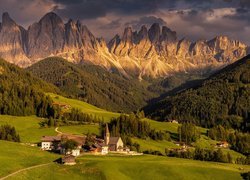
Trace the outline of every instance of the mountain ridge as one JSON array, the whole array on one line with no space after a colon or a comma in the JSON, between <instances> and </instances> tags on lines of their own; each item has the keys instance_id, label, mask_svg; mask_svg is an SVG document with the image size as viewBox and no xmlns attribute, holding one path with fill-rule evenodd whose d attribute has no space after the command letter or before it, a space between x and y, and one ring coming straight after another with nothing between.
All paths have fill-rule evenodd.
<instances>
[{"instance_id":1,"label":"mountain ridge","mask_svg":"<svg viewBox=\"0 0 250 180\"><path fill-rule=\"evenodd\" d=\"M0 29L0 56L12 63L25 67L29 66L44 58L52 56L59 56L64 58L71 62L78 63L86 62L104 67L111 72L114 68L121 74L127 77L136 77L140 79L146 76L155 78L169 76L177 72L190 72L199 70L202 74L208 68L218 69L233 62L247 54L248 48L245 44L239 41L231 39L225 36L218 36L211 40L200 40L196 42L192 42L186 39L178 40L177 33L166 26L161 27L155 22L148 30L146 26L142 26L139 31L135 31L130 27L126 27L122 36L117 35L107 43L101 38L96 38L87 27L78 20L77 21L70 19L66 23L56 14L50 11L37 22L29 26L27 30L17 24L10 17L8 13L3 13Z\"/></svg>"}]
</instances>

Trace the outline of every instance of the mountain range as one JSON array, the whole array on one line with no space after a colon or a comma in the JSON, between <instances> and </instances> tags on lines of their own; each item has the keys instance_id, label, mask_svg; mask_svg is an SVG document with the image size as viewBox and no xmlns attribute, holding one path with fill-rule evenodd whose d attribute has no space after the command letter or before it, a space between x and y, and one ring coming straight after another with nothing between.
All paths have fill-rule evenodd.
<instances>
[{"instance_id":1,"label":"mountain range","mask_svg":"<svg viewBox=\"0 0 250 180\"><path fill-rule=\"evenodd\" d=\"M57 56L62 57L73 63L89 63L101 66L112 72L115 71L126 77L135 77L140 79L144 77L151 77L153 78L169 76L181 72L189 72L198 71L202 73L220 68L232 63L247 54L248 46L240 41L232 40L228 37L224 36L218 36L210 40L200 40L193 43L187 39L178 39L176 32L165 26L161 27L156 23L152 25L149 29L143 25L139 31L133 31L131 27L126 27L122 36L116 35L110 42L106 43L104 39L95 37L85 25L82 25L80 21L70 19L66 24L56 13L50 12L26 29L19 25L10 17L8 13L3 13L2 18L2 23L0 23L0 56L9 62L24 67L29 66L49 56Z\"/></svg>"}]
</instances>

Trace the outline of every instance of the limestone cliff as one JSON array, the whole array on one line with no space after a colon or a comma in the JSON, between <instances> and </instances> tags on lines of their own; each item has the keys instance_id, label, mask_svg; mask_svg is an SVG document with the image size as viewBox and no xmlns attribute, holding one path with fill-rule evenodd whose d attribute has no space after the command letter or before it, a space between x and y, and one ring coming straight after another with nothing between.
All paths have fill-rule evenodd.
<instances>
[{"instance_id":1,"label":"limestone cliff","mask_svg":"<svg viewBox=\"0 0 250 180\"><path fill-rule=\"evenodd\" d=\"M95 37L86 26L77 21L70 19L65 25L61 18L54 13L49 13L42 17L40 21L33 24L26 30L17 24L9 17L8 13L4 13L0 25L0 56L10 62L23 67L28 66L48 56L60 56L65 58L74 63L92 63L96 65L102 66L111 71L115 69L126 77L133 76L141 78L144 76L157 77L167 76L177 72L190 72L197 71L204 72L210 68L216 69L222 67L235 61L246 55L248 47L244 44L236 40L232 40L225 36L218 36L211 40L200 40L196 42L192 42L187 39L178 39L176 32L165 26L161 27L156 23L152 25L148 30L146 26L142 26L139 31L135 31L130 27L126 27L122 36L116 35L110 42L106 43L103 39Z\"/></svg>"}]
</instances>

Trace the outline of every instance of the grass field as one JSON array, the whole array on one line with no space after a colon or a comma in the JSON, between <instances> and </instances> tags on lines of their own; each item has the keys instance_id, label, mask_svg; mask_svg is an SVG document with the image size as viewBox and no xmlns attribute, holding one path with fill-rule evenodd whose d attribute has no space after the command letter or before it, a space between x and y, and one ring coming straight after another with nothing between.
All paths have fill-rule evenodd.
<instances>
[{"instance_id":1,"label":"grass field","mask_svg":"<svg viewBox=\"0 0 250 180\"><path fill-rule=\"evenodd\" d=\"M58 130L64 133L75 134L80 135L89 133L92 134L92 133L98 135L99 135L100 131L99 133L99 125L76 125L74 126L62 126L58 128Z\"/></svg>"},{"instance_id":2,"label":"grass field","mask_svg":"<svg viewBox=\"0 0 250 180\"><path fill-rule=\"evenodd\" d=\"M158 151L162 153L163 154L165 154L165 148L176 148L180 147L176 145L172 142L166 141L155 141L150 139L142 140L144 139L133 138L132 141L134 142L138 142L136 143L140 144L140 151L142 151L142 152L147 150Z\"/></svg>"},{"instance_id":3,"label":"grass field","mask_svg":"<svg viewBox=\"0 0 250 180\"><path fill-rule=\"evenodd\" d=\"M73 99L65 98L65 97L50 93L47 94L52 98L54 102L64 104L70 105L72 108L76 108L82 110L82 112L89 114L95 115L100 118L104 117L103 118L105 122L111 121L109 120L114 117L118 117L120 115L119 113L115 113L98 108L95 106L89 104L85 102Z\"/></svg>"},{"instance_id":4,"label":"grass field","mask_svg":"<svg viewBox=\"0 0 250 180\"><path fill-rule=\"evenodd\" d=\"M136 179L167 179L200 180L204 179L233 180L241 179L239 168L244 168L242 172L250 170L250 166L243 166L239 165L205 162L189 160L174 158L154 156L145 156L130 157L108 156L83 156L77 159L78 164L74 166L64 166L55 164L23 172L9 179L29 179L32 177L32 179L95 179L123 180Z\"/></svg>"},{"instance_id":5,"label":"grass field","mask_svg":"<svg viewBox=\"0 0 250 180\"><path fill-rule=\"evenodd\" d=\"M44 163L54 162L52 161L58 158L58 156L57 155L42 151L35 147L31 147L26 145L23 145L19 143L15 143L6 141L1 141L0 139L0 148L1 146L0 155L0 177L7 175L20 169Z\"/></svg>"},{"instance_id":6,"label":"grass field","mask_svg":"<svg viewBox=\"0 0 250 180\"><path fill-rule=\"evenodd\" d=\"M54 101L58 103L70 105L72 107L77 108L81 110L85 113L95 115L98 117L102 118L103 117L105 122L109 122L111 118L116 117L117 117L121 114L104 110L95 106L89 104L85 102L78 100L66 98L65 97L50 93L47 94L54 100L52 101ZM166 131L170 132L171 133L177 133L177 131L179 124L167 122L160 122L148 119L149 118L145 118L144 120L150 123L151 127L157 130ZM206 133L207 129L199 127L198 126L199 131L204 134Z\"/></svg>"},{"instance_id":7,"label":"grass field","mask_svg":"<svg viewBox=\"0 0 250 180\"><path fill-rule=\"evenodd\" d=\"M40 128L39 124L38 124L42 119L35 116L31 116L21 117L4 115L0 115L0 125L7 124L11 125L15 127L17 131L20 136L21 140L21 142L26 142L33 143L40 142L41 137L44 135L54 135L58 134L54 131L54 128Z\"/></svg>"},{"instance_id":8,"label":"grass field","mask_svg":"<svg viewBox=\"0 0 250 180\"><path fill-rule=\"evenodd\" d=\"M84 156L77 159L78 163L74 166L65 166L53 163L49 164L45 166L21 172L9 179L88 179L122 179L200 179L241 179L239 168L243 171L250 171L250 166L243 166L239 165L197 161L159 156L153 156L145 155L136 157L100 156ZM0 178L12 172L31 166L52 162L60 156L42 151L35 147L10 142L0 141ZM57 135L53 128L40 128L38 123L42 120L36 116L20 117L0 115L0 124L9 124L15 127L21 138L21 142L29 142L33 143L38 142L43 135ZM72 107L79 108L84 112L102 117L107 122L113 117L119 116L119 114L106 111L80 101L66 98L52 94L49 95L57 102L67 104ZM140 144L141 151L148 150L159 151L164 153L166 148L178 148L173 142L163 141L144 140L135 138L131 140ZM79 134L94 133L99 134L98 125L81 125L77 126L63 126L58 129L64 133ZM164 122L159 122L148 119L143 120L149 122L152 128L163 131L167 131L176 135L179 124ZM206 148L217 142L202 135L195 145ZM240 154L231 150L223 149L225 153L230 152L235 158ZM199 128L204 135L207 129Z\"/></svg>"}]
</instances>

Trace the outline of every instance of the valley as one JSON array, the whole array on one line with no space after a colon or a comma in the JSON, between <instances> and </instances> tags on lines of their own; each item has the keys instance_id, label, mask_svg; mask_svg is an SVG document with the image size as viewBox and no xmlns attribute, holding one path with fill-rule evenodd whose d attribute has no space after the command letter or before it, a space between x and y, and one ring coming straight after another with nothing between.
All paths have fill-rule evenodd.
<instances>
[{"instance_id":1,"label":"valley","mask_svg":"<svg viewBox=\"0 0 250 180\"><path fill-rule=\"evenodd\" d=\"M84 155L77 158L77 165L69 167L53 163L53 161L60 157L59 155L39 150L39 147L30 147L30 144L39 142L42 135L56 135L55 127L45 128L40 128L39 123L42 119L35 116L18 117L14 116L0 115L0 124L9 124L15 127L19 134L21 139L21 143L16 143L0 141L1 147L6 147L13 149L13 154L19 153L20 163L23 165L18 165L19 159L15 159L15 167L10 163L14 160L3 160L2 163L5 162L5 169L1 171L1 176L3 177L11 172L38 164L50 163L44 166L21 172L7 179L25 179L31 177L46 179L49 178L55 179L59 178L66 179L69 177L79 178L80 177L85 177L89 179L112 179L114 169L118 169L114 172L119 174L122 179L130 179L134 177L142 178L149 167L151 172L147 176L148 180L156 176L163 179L166 176L175 180L177 176L180 179L193 179L194 175L198 180L202 177L211 178L215 176L219 179L229 178L240 179L240 172L244 172L250 170L250 166L244 166L240 165L198 161L169 157L148 155L144 155L140 157L121 157L114 155L103 156L103 157L92 155ZM109 122L112 117L118 117L119 113L114 113L101 109L78 100L69 99L55 94L48 94L56 103L63 103L79 109L83 112L98 116L102 116L105 121ZM180 148L171 141L167 141L133 138L132 141L137 142L140 146L141 151L151 150L152 151L157 151L164 154L166 148ZM85 124L87 125L67 126L60 126L57 130L64 133L77 134L81 135L89 133L100 134L99 125L95 124ZM178 133L178 128L179 124L167 122L159 122L148 119L143 120L150 123L151 127L157 130L166 131L174 134ZM210 147L212 140L203 135L196 145ZM25 164L21 163L26 156L36 156L34 157L44 156L44 160L39 158L39 161L31 159ZM242 156L242 155L233 151L225 149L224 152L230 152L235 159ZM5 157L6 153L10 152L5 148L0 153L1 159ZM201 133L206 133L206 129L200 128ZM45 173L53 168L53 172ZM184 168L187 173L183 174ZM14 158L14 155L8 158ZM135 171L133 167L137 167ZM26 151L28 154L22 152ZM61 172L65 174L62 176Z\"/></svg>"},{"instance_id":2,"label":"valley","mask_svg":"<svg viewBox=\"0 0 250 180\"><path fill-rule=\"evenodd\" d=\"M0 7L0 70L0 180L49 180L89 179L116 180L146 179L215 180L249 180L250 176L250 43L248 38L250 31L250 4L243 0L238 1L224 0L217 1L189 0L174 1L160 0L79 0L75 1L53 0L0 0Z\"/></svg>"}]
</instances>

